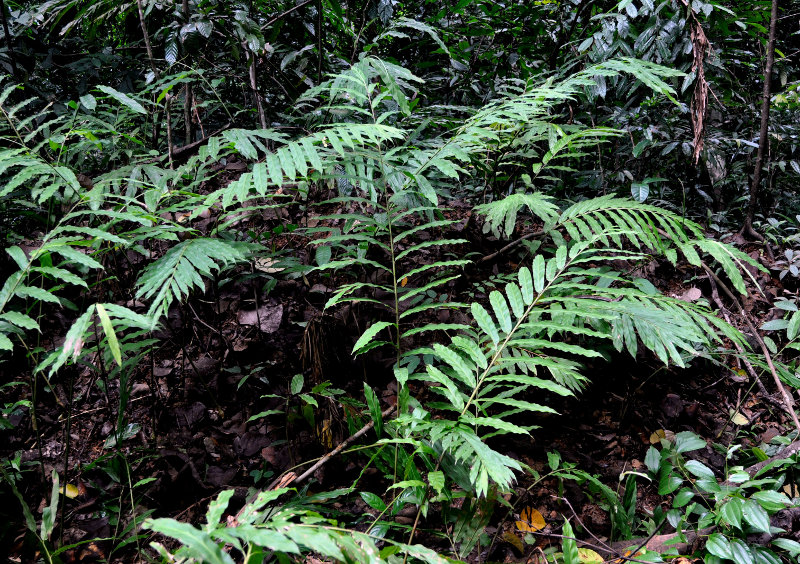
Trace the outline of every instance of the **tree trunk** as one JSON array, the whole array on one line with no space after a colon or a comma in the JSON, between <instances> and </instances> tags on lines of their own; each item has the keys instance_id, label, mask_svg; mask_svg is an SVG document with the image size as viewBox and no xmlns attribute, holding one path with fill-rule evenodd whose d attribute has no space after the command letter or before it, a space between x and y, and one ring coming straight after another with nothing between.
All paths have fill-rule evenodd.
<instances>
[{"instance_id":1,"label":"tree trunk","mask_svg":"<svg viewBox=\"0 0 800 564\"><path fill-rule=\"evenodd\" d=\"M772 0L764 79L761 113L760 135L752 183L750 190L750 199L742 229L740 233L764 241L763 237L754 231L752 224L756 208L758 204L758 198L760 190L761 172L764 164L765 156L768 152L769 146L768 130L771 92L771 78L774 61L775 42L778 6L778 0Z\"/></svg>"},{"instance_id":2,"label":"tree trunk","mask_svg":"<svg viewBox=\"0 0 800 564\"><path fill-rule=\"evenodd\" d=\"M0 0L0 12L2 15L2 24L6 42L8 49L10 62L12 67L12 73L15 80L18 78L18 72L16 62L16 58L9 27L7 17L7 12L4 0Z\"/></svg>"}]
</instances>

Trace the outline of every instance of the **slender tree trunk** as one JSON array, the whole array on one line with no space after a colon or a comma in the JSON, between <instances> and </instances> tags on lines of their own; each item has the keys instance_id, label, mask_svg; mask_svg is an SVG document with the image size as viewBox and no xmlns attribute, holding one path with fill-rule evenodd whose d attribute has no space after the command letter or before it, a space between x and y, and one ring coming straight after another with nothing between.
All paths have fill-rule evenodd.
<instances>
[{"instance_id":1,"label":"slender tree trunk","mask_svg":"<svg viewBox=\"0 0 800 564\"><path fill-rule=\"evenodd\" d=\"M754 231L752 224L758 201L760 190L761 173L764 163L765 157L769 149L768 131L771 93L771 78L774 61L775 44L778 4L778 0L772 0L771 11L764 77L761 112L760 135L752 183L750 190L750 199L742 229L740 233L762 241L764 240L762 236Z\"/></svg>"},{"instance_id":2,"label":"slender tree trunk","mask_svg":"<svg viewBox=\"0 0 800 564\"><path fill-rule=\"evenodd\" d=\"M187 83L184 102L185 137L184 145L189 145L194 141L193 136L192 108L193 106L193 89L191 83ZM190 16L189 11L189 4L188 0L183 0L182 5L182 10L185 24L188 24Z\"/></svg>"},{"instance_id":3,"label":"slender tree trunk","mask_svg":"<svg viewBox=\"0 0 800 564\"><path fill-rule=\"evenodd\" d=\"M318 86L322 81L322 71L323 53L322 49L323 45L323 24L322 1L318 0L317 5L317 18L316 27L317 41L318 59L317 64Z\"/></svg>"},{"instance_id":4,"label":"slender tree trunk","mask_svg":"<svg viewBox=\"0 0 800 564\"><path fill-rule=\"evenodd\" d=\"M8 23L6 6L4 0L0 0L0 12L2 15L2 24L6 42L8 48L9 56L12 68L12 73L15 80L18 78L18 72L16 62L16 58Z\"/></svg>"},{"instance_id":5,"label":"slender tree trunk","mask_svg":"<svg viewBox=\"0 0 800 564\"><path fill-rule=\"evenodd\" d=\"M148 58L148 61L155 80L159 74L155 62L146 23L145 18L142 0L137 0L138 15ZM159 112L155 111L153 116L152 139L153 146L157 146L158 140L160 133L160 125ZM156 100L156 94L153 94L152 98L154 103Z\"/></svg>"},{"instance_id":6,"label":"slender tree trunk","mask_svg":"<svg viewBox=\"0 0 800 564\"><path fill-rule=\"evenodd\" d=\"M257 85L257 71L256 67L257 57L256 53L252 52L248 52L248 56L251 57L249 71L250 85L255 101L259 117L259 121L262 129L266 129L267 125L264 111Z\"/></svg>"}]
</instances>

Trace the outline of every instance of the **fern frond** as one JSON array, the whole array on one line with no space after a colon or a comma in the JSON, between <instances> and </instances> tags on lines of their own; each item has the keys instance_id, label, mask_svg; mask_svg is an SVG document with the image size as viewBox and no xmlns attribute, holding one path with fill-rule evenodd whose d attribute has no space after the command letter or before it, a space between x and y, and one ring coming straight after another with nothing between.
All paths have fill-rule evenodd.
<instances>
[{"instance_id":1,"label":"fern frond","mask_svg":"<svg viewBox=\"0 0 800 564\"><path fill-rule=\"evenodd\" d=\"M474 210L478 213L485 216L485 231L491 230L496 236L508 238L512 235L516 226L517 216L520 210L525 207L535 216L547 224L553 222L558 216L558 208L553 199L539 192L529 194L516 193L496 201L475 206Z\"/></svg>"},{"instance_id":2,"label":"fern frond","mask_svg":"<svg viewBox=\"0 0 800 564\"><path fill-rule=\"evenodd\" d=\"M205 290L204 277L210 277L213 273L248 259L248 252L239 244L218 239L200 238L185 241L174 246L163 256L148 265L137 282L138 287L137 297L151 300L148 315L157 318L166 314L169 307L174 299L181 300L187 297L193 289Z\"/></svg>"}]
</instances>

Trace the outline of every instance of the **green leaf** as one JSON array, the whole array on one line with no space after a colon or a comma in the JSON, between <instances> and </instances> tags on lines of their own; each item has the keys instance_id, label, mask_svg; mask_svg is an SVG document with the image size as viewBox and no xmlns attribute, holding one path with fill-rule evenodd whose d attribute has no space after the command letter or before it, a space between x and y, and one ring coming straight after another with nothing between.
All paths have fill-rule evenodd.
<instances>
[{"instance_id":1,"label":"green leaf","mask_svg":"<svg viewBox=\"0 0 800 564\"><path fill-rule=\"evenodd\" d=\"M386 328L394 325L392 322L381 321L375 323L369 327L367 329L356 342L352 350L352 354L356 355L361 354L363 348L372 341L376 334Z\"/></svg>"},{"instance_id":2,"label":"green leaf","mask_svg":"<svg viewBox=\"0 0 800 564\"><path fill-rule=\"evenodd\" d=\"M224 551L220 545L213 541L207 533L198 529L191 525L167 518L149 519L144 522L143 527L176 539L184 545L186 554L208 564L234 564L233 560L228 553Z\"/></svg>"},{"instance_id":3,"label":"green leaf","mask_svg":"<svg viewBox=\"0 0 800 564\"><path fill-rule=\"evenodd\" d=\"M92 111L96 108L97 102L95 97L91 94L87 93L87 94L80 97L79 99L82 105L88 110Z\"/></svg>"},{"instance_id":4,"label":"green leaf","mask_svg":"<svg viewBox=\"0 0 800 564\"><path fill-rule=\"evenodd\" d=\"M645 183L631 183L631 194L634 200L638 202L643 203L647 198L649 194L649 185Z\"/></svg>"},{"instance_id":5,"label":"green leaf","mask_svg":"<svg viewBox=\"0 0 800 564\"><path fill-rule=\"evenodd\" d=\"M713 471L700 461L696 460L690 460L686 462L685 467L688 471L697 477L710 480L714 480L715 478Z\"/></svg>"},{"instance_id":6,"label":"green leaf","mask_svg":"<svg viewBox=\"0 0 800 564\"><path fill-rule=\"evenodd\" d=\"M756 501L752 499L747 499L744 503L742 511L742 515L745 521L751 525L755 529L760 532L769 533L770 531L770 525L769 516L766 510Z\"/></svg>"},{"instance_id":7,"label":"green leaf","mask_svg":"<svg viewBox=\"0 0 800 564\"><path fill-rule=\"evenodd\" d=\"M455 376L467 386L471 388L475 387L477 382L474 367L470 366L464 358L451 349L438 343L434 343L433 348L437 356L446 362L455 371Z\"/></svg>"},{"instance_id":8,"label":"green leaf","mask_svg":"<svg viewBox=\"0 0 800 564\"><path fill-rule=\"evenodd\" d=\"M386 510L386 505L380 497L373 493L364 491L366 492L360 492L359 494L363 501L370 507L378 511L382 512Z\"/></svg>"},{"instance_id":9,"label":"green leaf","mask_svg":"<svg viewBox=\"0 0 800 564\"><path fill-rule=\"evenodd\" d=\"M228 506L229 502L236 490L226 490L221 492L220 492L216 499L210 502L206 515L206 524L204 527L205 532L210 532L220 526L222 517Z\"/></svg>"},{"instance_id":10,"label":"green leaf","mask_svg":"<svg viewBox=\"0 0 800 564\"><path fill-rule=\"evenodd\" d=\"M676 436L675 445L676 452L680 454L707 447L707 442L697 435L689 431L679 432Z\"/></svg>"},{"instance_id":11,"label":"green leaf","mask_svg":"<svg viewBox=\"0 0 800 564\"><path fill-rule=\"evenodd\" d=\"M673 507L678 508L685 506L694 496L694 491L688 488L684 488L673 498Z\"/></svg>"},{"instance_id":12,"label":"green leaf","mask_svg":"<svg viewBox=\"0 0 800 564\"><path fill-rule=\"evenodd\" d=\"M5 249L21 270L25 270L28 266L28 259L24 251L20 247L16 246L12 246Z\"/></svg>"},{"instance_id":13,"label":"green leaf","mask_svg":"<svg viewBox=\"0 0 800 564\"><path fill-rule=\"evenodd\" d=\"M731 498L721 506L719 513L721 520L741 530L744 500L737 498Z\"/></svg>"},{"instance_id":14,"label":"green leaf","mask_svg":"<svg viewBox=\"0 0 800 564\"><path fill-rule=\"evenodd\" d=\"M723 559L733 559L730 543L726 537L718 533L714 533L708 536L706 544L706 549L712 554Z\"/></svg>"},{"instance_id":15,"label":"green leaf","mask_svg":"<svg viewBox=\"0 0 800 564\"><path fill-rule=\"evenodd\" d=\"M147 110L138 102L127 95L108 86L98 84L97 89L108 95L129 109L135 112L143 115L147 115Z\"/></svg>"},{"instance_id":16,"label":"green leaf","mask_svg":"<svg viewBox=\"0 0 800 564\"><path fill-rule=\"evenodd\" d=\"M532 266L532 274L535 292L540 295L544 289L545 277L545 258L541 255L537 255L534 259Z\"/></svg>"},{"instance_id":17,"label":"green leaf","mask_svg":"<svg viewBox=\"0 0 800 564\"><path fill-rule=\"evenodd\" d=\"M776 319L763 323L759 329L766 331L775 331L787 329L789 326L789 321L785 319Z\"/></svg>"},{"instance_id":18,"label":"green leaf","mask_svg":"<svg viewBox=\"0 0 800 564\"><path fill-rule=\"evenodd\" d=\"M9 312L0 313L0 320L3 320L23 329L36 330L40 330L39 324L28 315L12 311L7 311Z\"/></svg>"},{"instance_id":19,"label":"green leaf","mask_svg":"<svg viewBox=\"0 0 800 564\"><path fill-rule=\"evenodd\" d=\"M113 325L103 305L98 303L96 306L96 310L106 337L113 358L120 367L122 364L121 351Z\"/></svg>"},{"instance_id":20,"label":"green leaf","mask_svg":"<svg viewBox=\"0 0 800 564\"><path fill-rule=\"evenodd\" d=\"M499 324L502 330L506 333L510 333L513 325L508 306L506 301L502 294L498 291L491 291L489 298Z\"/></svg>"},{"instance_id":21,"label":"green leaf","mask_svg":"<svg viewBox=\"0 0 800 564\"><path fill-rule=\"evenodd\" d=\"M518 276L523 298L526 305L532 305L534 298L534 290L533 283L530 271L527 267L521 267Z\"/></svg>"},{"instance_id":22,"label":"green leaf","mask_svg":"<svg viewBox=\"0 0 800 564\"><path fill-rule=\"evenodd\" d=\"M367 404L374 426L375 432L378 438L381 438L383 427L383 418L379 399L370 386L364 381L364 392Z\"/></svg>"},{"instance_id":23,"label":"green leaf","mask_svg":"<svg viewBox=\"0 0 800 564\"><path fill-rule=\"evenodd\" d=\"M570 523L565 519L562 531L563 535L562 542L562 549L564 564L580 564L579 551L578 553L577 543Z\"/></svg>"},{"instance_id":24,"label":"green leaf","mask_svg":"<svg viewBox=\"0 0 800 564\"><path fill-rule=\"evenodd\" d=\"M481 304L473 303L471 306L471 312L473 317L483 332L490 337L490 338L495 345L499 344L500 339L498 330L489 314Z\"/></svg>"},{"instance_id":25,"label":"green leaf","mask_svg":"<svg viewBox=\"0 0 800 564\"><path fill-rule=\"evenodd\" d=\"M29 297L39 301L51 303L59 305L61 304L59 298L50 292L41 288L21 285L16 286L15 294L20 297Z\"/></svg>"},{"instance_id":26,"label":"green leaf","mask_svg":"<svg viewBox=\"0 0 800 564\"><path fill-rule=\"evenodd\" d=\"M428 473L428 481L430 485L437 493L437 494L441 494L444 488L445 484L445 477L444 472L440 471L433 471Z\"/></svg>"},{"instance_id":27,"label":"green leaf","mask_svg":"<svg viewBox=\"0 0 800 564\"><path fill-rule=\"evenodd\" d=\"M304 378L302 374L296 374L292 379L290 385L290 394L295 395L299 394L302 390L304 385Z\"/></svg>"},{"instance_id":28,"label":"green leaf","mask_svg":"<svg viewBox=\"0 0 800 564\"><path fill-rule=\"evenodd\" d=\"M730 547L733 561L737 564L755 564L753 556L748 546L740 539L730 539Z\"/></svg>"},{"instance_id":29,"label":"green leaf","mask_svg":"<svg viewBox=\"0 0 800 564\"><path fill-rule=\"evenodd\" d=\"M792 503L790 499L783 493L771 490L766 490L753 493L751 498L757 501L763 508L769 512L773 512L781 510L791 505Z\"/></svg>"},{"instance_id":30,"label":"green leaf","mask_svg":"<svg viewBox=\"0 0 800 564\"><path fill-rule=\"evenodd\" d=\"M775 538L777 539L772 539L771 543L785 550L789 553L792 558L795 558L800 555L800 543L791 539L783 538Z\"/></svg>"},{"instance_id":31,"label":"green leaf","mask_svg":"<svg viewBox=\"0 0 800 564\"><path fill-rule=\"evenodd\" d=\"M652 446L650 446L646 454L645 460L645 464L650 472L654 473L658 472L660 465L661 460L659 451Z\"/></svg>"},{"instance_id":32,"label":"green leaf","mask_svg":"<svg viewBox=\"0 0 800 564\"><path fill-rule=\"evenodd\" d=\"M659 481L659 486L658 491L659 495L666 495L671 493L681 486L683 480L679 477L669 473L663 473Z\"/></svg>"}]
</instances>

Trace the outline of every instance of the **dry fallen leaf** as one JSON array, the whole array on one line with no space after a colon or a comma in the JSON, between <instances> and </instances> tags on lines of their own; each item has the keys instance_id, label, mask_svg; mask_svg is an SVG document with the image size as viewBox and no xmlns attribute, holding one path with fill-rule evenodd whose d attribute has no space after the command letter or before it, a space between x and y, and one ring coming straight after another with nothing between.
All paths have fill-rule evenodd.
<instances>
[{"instance_id":1,"label":"dry fallen leaf","mask_svg":"<svg viewBox=\"0 0 800 564\"><path fill-rule=\"evenodd\" d=\"M536 509L529 507L525 507L520 514L520 520L516 522L517 529L524 532L532 532L537 531L545 527L546 523L541 513Z\"/></svg>"},{"instance_id":2,"label":"dry fallen leaf","mask_svg":"<svg viewBox=\"0 0 800 564\"><path fill-rule=\"evenodd\" d=\"M282 321L283 311L283 304L267 305L263 306L257 310L240 310L237 315L238 322L242 325L256 325L263 333L272 333L278 330Z\"/></svg>"},{"instance_id":3,"label":"dry fallen leaf","mask_svg":"<svg viewBox=\"0 0 800 564\"><path fill-rule=\"evenodd\" d=\"M72 484L66 484L66 486L59 487L60 493L64 495L69 499L73 499L79 496L81 492L77 486Z\"/></svg>"},{"instance_id":4,"label":"dry fallen leaf","mask_svg":"<svg viewBox=\"0 0 800 564\"><path fill-rule=\"evenodd\" d=\"M750 424L749 419L738 411L735 412L731 409L729 413L730 414L732 423L738 426L742 426Z\"/></svg>"},{"instance_id":5,"label":"dry fallen leaf","mask_svg":"<svg viewBox=\"0 0 800 564\"><path fill-rule=\"evenodd\" d=\"M604 560L596 551L586 548L578 548L579 561L584 564L602 564Z\"/></svg>"},{"instance_id":6,"label":"dry fallen leaf","mask_svg":"<svg viewBox=\"0 0 800 564\"><path fill-rule=\"evenodd\" d=\"M502 538L507 542L516 548L520 553L524 552L524 546L522 541L517 535L510 531L506 531L503 535Z\"/></svg>"}]
</instances>

